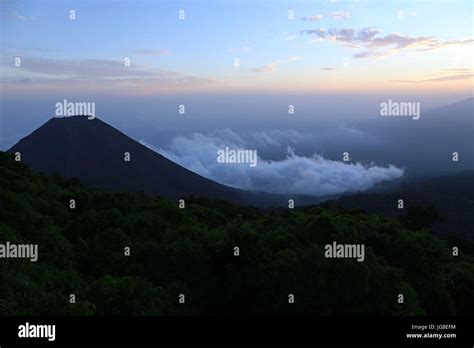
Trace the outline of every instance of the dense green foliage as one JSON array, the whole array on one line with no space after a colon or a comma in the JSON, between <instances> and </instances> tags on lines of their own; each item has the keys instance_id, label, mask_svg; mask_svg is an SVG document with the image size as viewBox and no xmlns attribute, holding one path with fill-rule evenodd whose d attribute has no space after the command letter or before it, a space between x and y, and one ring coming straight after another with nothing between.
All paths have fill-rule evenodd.
<instances>
[{"instance_id":1,"label":"dense green foliage","mask_svg":"<svg viewBox=\"0 0 474 348\"><path fill-rule=\"evenodd\" d=\"M108 193L83 187L77 181L34 174L23 164L14 162L9 154L0 153L0 243L37 243L39 247L39 262L20 259L0 259L0 314L127 314L298 313L338 314L474 314L474 250L468 242L460 246L460 256L453 257L449 242L433 237L427 229L415 230L395 219L365 214L357 210L317 207L285 212L271 212L204 199L186 199L186 209L178 209L178 203L141 194ZM329 259L324 256L324 245L333 243L365 243L365 262L358 262L354 259ZM181 293L186 294L186 304L180 304L177 297ZM77 296L77 304L68 303L71 292ZM288 304L288 293L295 294L295 304ZM70 198L76 199L76 209L69 209ZM398 293L404 294L404 304L397 303ZM131 256L124 256L125 246L131 247ZM234 246L240 247L240 256L234 256Z\"/></svg>"}]
</instances>

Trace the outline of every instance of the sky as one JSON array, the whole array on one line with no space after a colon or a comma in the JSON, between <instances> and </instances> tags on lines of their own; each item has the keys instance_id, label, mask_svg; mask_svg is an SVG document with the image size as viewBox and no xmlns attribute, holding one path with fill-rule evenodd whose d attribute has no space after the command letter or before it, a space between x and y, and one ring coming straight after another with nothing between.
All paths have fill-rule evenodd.
<instances>
[{"instance_id":1,"label":"sky","mask_svg":"<svg viewBox=\"0 0 474 348\"><path fill-rule=\"evenodd\" d=\"M127 95L148 95L185 92L228 92L283 91L310 92L402 90L427 91L438 90L472 90L473 46L472 1L317 1L209 0L175 1L146 0L130 1L49 1L41 0L9 1L1 0L2 82L5 92L17 90L39 92L89 89L103 93L117 93ZM21 57L21 67L15 67L14 60ZM130 59L130 67L123 66L126 58Z\"/></svg>"},{"instance_id":2,"label":"sky","mask_svg":"<svg viewBox=\"0 0 474 348\"><path fill-rule=\"evenodd\" d=\"M461 116L463 128L459 133L448 113L442 123L426 124L426 112L473 96L473 55L474 49L473 0L440 1L244 0L189 0L185 1L135 0L68 1L36 0L13 1L0 0L0 149L6 150L55 115L55 104L64 100L95 103L98 117L145 145L187 168L214 180L235 187L281 193L308 193L322 195L369 189L382 182L408 175L430 175L448 170L474 169L472 156L474 123L472 107L465 107ZM245 165L225 166L216 164L215 151L226 146L258 149L259 164L256 169ZM422 116L419 122L381 118L379 106L388 100L421 103ZM448 160L453 148L469 155L455 167ZM341 153L351 153L350 163L341 163ZM178 114L178 105L186 105L186 115ZM287 113L290 103L295 109L294 116Z\"/></svg>"}]
</instances>

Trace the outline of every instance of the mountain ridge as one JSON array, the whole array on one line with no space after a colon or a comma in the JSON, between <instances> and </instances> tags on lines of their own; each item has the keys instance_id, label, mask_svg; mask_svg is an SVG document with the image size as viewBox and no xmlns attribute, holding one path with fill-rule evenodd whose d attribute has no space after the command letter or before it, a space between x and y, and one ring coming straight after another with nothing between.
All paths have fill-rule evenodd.
<instances>
[{"instance_id":1,"label":"mountain ridge","mask_svg":"<svg viewBox=\"0 0 474 348\"><path fill-rule=\"evenodd\" d=\"M177 199L192 196L227 200L234 203L261 206L280 206L288 204L288 196L261 192L246 191L221 184L199 175L175 163L98 118L90 119L83 115L63 117L53 117L27 136L10 148L7 152L20 152L22 161L28 164L33 170L47 174L58 173L66 178L77 178L86 185L112 191L143 192L172 199ZM300 204L315 204L321 202L323 198L291 195L298 198ZM126 153L130 154L130 161L125 161Z\"/></svg>"}]
</instances>

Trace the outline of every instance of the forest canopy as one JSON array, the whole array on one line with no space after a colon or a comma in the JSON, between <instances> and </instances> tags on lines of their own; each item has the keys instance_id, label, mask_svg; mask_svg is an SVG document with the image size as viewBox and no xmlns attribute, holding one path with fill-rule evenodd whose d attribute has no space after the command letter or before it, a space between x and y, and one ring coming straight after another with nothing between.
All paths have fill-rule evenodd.
<instances>
[{"instance_id":1,"label":"forest canopy","mask_svg":"<svg viewBox=\"0 0 474 348\"><path fill-rule=\"evenodd\" d=\"M28 259L0 259L0 315L40 314L45 315L160 315L197 314L282 314L295 313L328 315L341 314L377 314L400 315L435 314L474 314L474 250L472 242L444 240L432 235L428 227L413 220L418 214L412 209L409 216L399 219L367 214L360 210L318 206L285 211L274 211L234 205L224 201L185 197L185 208L181 210L177 202L140 193L112 193L84 187L78 180L66 180L57 175L48 176L34 173L25 165L14 161L12 155L0 152L0 242L38 244L38 261L33 263ZM365 260L325 258L324 246L333 242L364 244ZM459 256L453 256L453 246L459 248ZM294 303L288 303L289 294L294 295ZM180 301L180 294L185 295L185 301ZM75 298L75 303L71 303L71 293ZM398 300L403 294L403 304ZM75 206L71 210L71 198Z\"/></svg>"}]
</instances>

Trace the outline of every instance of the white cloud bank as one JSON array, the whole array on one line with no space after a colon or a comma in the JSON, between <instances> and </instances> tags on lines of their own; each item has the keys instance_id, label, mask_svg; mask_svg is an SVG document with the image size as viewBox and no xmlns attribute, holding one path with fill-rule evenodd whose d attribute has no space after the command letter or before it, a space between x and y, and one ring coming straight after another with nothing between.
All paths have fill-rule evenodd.
<instances>
[{"instance_id":1,"label":"white cloud bank","mask_svg":"<svg viewBox=\"0 0 474 348\"><path fill-rule=\"evenodd\" d=\"M173 161L201 175L226 185L248 190L287 194L303 194L319 196L367 190L382 182L399 178L404 175L404 170L390 164L386 167L373 164L366 165L359 163L348 163L326 159L316 154L311 157L298 156L290 147L285 159L278 161L268 161L259 157L257 167L251 167L247 164L223 164L217 162L217 151L226 147L237 149L258 149L262 139L267 139L271 137L260 132L254 134L247 141L227 128L209 136L199 133L194 133L190 136L179 136L174 138L166 149L159 149L158 152ZM273 131L271 135L274 144L279 144L278 132ZM279 131L283 142L287 135L284 131ZM145 145L156 151L157 149L141 141Z\"/></svg>"}]
</instances>

